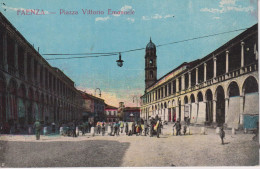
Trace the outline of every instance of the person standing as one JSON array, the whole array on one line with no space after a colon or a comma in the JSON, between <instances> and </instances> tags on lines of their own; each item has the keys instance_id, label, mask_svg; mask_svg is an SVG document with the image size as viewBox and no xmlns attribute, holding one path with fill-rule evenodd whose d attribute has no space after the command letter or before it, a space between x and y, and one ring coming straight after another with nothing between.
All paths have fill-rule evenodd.
<instances>
[{"instance_id":1,"label":"person standing","mask_svg":"<svg viewBox=\"0 0 260 169\"><path fill-rule=\"evenodd\" d=\"M73 134L73 137L77 137L76 131L76 127L77 125L75 120L74 120L72 125L74 126L72 128L73 132L72 130Z\"/></svg>"},{"instance_id":2,"label":"person standing","mask_svg":"<svg viewBox=\"0 0 260 169\"><path fill-rule=\"evenodd\" d=\"M105 134L105 123L103 121L102 126L102 136L106 135Z\"/></svg>"},{"instance_id":3,"label":"person standing","mask_svg":"<svg viewBox=\"0 0 260 169\"><path fill-rule=\"evenodd\" d=\"M35 121L34 125L35 130L36 140L38 140L40 139L41 125L39 121L40 120L36 120L36 123Z\"/></svg>"},{"instance_id":4,"label":"person standing","mask_svg":"<svg viewBox=\"0 0 260 169\"><path fill-rule=\"evenodd\" d=\"M176 127L176 136L181 135L181 131L180 133L181 129L181 124L178 118L177 121L174 125L173 127Z\"/></svg>"},{"instance_id":5,"label":"person standing","mask_svg":"<svg viewBox=\"0 0 260 169\"><path fill-rule=\"evenodd\" d=\"M144 133L146 137L148 127L147 122L145 119L144 124Z\"/></svg>"},{"instance_id":6,"label":"person standing","mask_svg":"<svg viewBox=\"0 0 260 169\"><path fill-rule=\"evenodd\" d=\"M56 126L54 122L52 124L52 133L55 133L56 132L55 128Z\"/></svg>"},{"instance_id":7,"label":"person standing","mask_svg":"<svg viewBox=\"0 0 260 169\"><path fill-rule=\"evenodd\" d=\"M224 142L225 134L223 126L222 126L219 133L222 143L223 146L224 144Z\"/></svg>"},{"instance_id":8,"label":"person standing","mask_svg":"<svg viewBox=\"0 0 260 169\"><path fill-rule=\"evenodd\" d=\"M127 136L128 134L128 123L127 121L125 125L126 125L125 128L125 132Z\"/></svg>"}]
</instances>

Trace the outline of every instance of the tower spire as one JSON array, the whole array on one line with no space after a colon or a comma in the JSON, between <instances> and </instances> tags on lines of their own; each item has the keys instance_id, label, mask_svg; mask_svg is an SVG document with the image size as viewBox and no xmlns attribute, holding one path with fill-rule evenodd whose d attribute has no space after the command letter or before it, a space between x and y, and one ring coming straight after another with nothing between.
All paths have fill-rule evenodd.
<instances>
[{"instance_id":1,"label":"tower spire","mask_svg":"<svg viewBox=\"0 0 260 169\"><path fill-rule=\"evenodd\" d=\"M151 35L150 38L150 42L152 42L151 39Z\"/></svg>"}]
</instances>

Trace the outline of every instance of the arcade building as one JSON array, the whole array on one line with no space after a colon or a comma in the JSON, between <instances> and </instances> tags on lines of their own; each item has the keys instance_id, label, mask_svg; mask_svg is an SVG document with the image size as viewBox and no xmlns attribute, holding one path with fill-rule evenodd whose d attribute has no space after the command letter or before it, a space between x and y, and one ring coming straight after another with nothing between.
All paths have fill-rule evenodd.
<instances>
[{"instance_id":1,"label":"arcade building","mask_svg":"<svg viewBox=\"0 0 260 169\"><path fill-rule=\"evenodd\" d=\"M82 118L82 102L81 93L74 87L75 85L73 81L57 68L51 66L34 48L6 18L0 12L0 121L1 125L5 125L7 123L11 126L15 125L21 127L32 124L37 120L47 123L76 120Z\"/></svg>"},{"instance_id":2,"label":"arcade building","mask_svg":"<svg viewBox=\"0 0 260 169\"><path fill-rule=\"evenodd\" d=\"M145 56L145 91L142 97L141 118L148 119L157 115L164 121L175 121L179 119L183 122L188 119L194 124L202 124L206 125L219 126L223 125L229 128L256 128L259 116L259 90L258 86L259 82L258 67L258 24L255 24L203 58L195 60L191 62L185 62L180 65L159 79L157 79L157 64L156 45L150 40L146 47Z\"/></svg>"}]
</instances>

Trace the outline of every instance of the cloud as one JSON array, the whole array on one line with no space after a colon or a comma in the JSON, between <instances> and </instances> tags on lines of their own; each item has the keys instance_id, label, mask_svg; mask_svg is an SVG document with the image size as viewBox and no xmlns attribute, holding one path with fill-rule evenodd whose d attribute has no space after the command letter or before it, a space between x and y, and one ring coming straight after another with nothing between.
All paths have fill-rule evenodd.
<instances>
[{"instance_id":1,"label":"cloud","mask_svg":"<svg viewBox=\"0 0 260 169\"><path fill-rule=\"evenodd\" d=\"M156 14L150 18L155 19L162 19L164 17L160 16L162 15Z\"/></svg>"},{"instance_id":2,"label":"cloud","mask_svg":"<svg viewBox=\"0 0 260 169\"><path fill-rule=\"evenodd\" d=\"M133 6L126 5L122 7L121 7L120 11L127 12L128 11L132 11L133 9L133 11L135 10L131 7ZM113 16L120 16L120 14L113 14Z\"/></svg>"},{"instance_id":3,"label":"cloud","mask_svg":"<svg viewBox=\"0 0 260 169\"><path fill-rule=\"evenodd\" d=\"M220 19L220 17L213 17L213 19L217 19L216 20Z\"/></svg>"},{"instance_id":4,"label":"cloud","mask_svg":"<svg viewBox=\"0 0 260 169\"><path fill-rule=\"evenodd\" d=\"M163 16L159 14L155 14L152 16L142 16L142 20L146 20L159 19L165 19L175 16L171 14L168 14Z\"/></svg>"},{"instance_id":5,"label":"cloud","mask_svg":"<svg viewBox=\"0 0 260 169\"><path fill-rule=\"evenodd\" d=\"M253 13L254 9L252 6L244 7L240 5L238 5L236 4L237 0L221 0L219 3L219 8L203 8L199 10L202 12L219 13L223 13L231 11L244 12L249 12Z\"/></svg>"},{"instance_id":6,"label":"cloud","mask_svg":"<svg viewBox=\"0 0 260 169\"><path fill-rule=\"evenodd\" d=\"M127 18L128 21L132 23L136 20L133 18Z\"/></svg>"},{"instance_id":7,"label":"cloud","mask_svg":"<svg viewBox=\"0 0 260 169\"><path fill-rule=\"evenodd\" d=\"M110 17L99 17L95 18L96 23L98 21L106 21L110 19Z\"/></svg>"},{"instance_id":8,"label":"cloud","mask_svg":"<svg viewBox=\"0 0 260 169\"><path fill-rule=\"evenodd\" d=\"M146 16L142 16L142 20L150 20L150 18Z\"/></svg>"}]
</instances>

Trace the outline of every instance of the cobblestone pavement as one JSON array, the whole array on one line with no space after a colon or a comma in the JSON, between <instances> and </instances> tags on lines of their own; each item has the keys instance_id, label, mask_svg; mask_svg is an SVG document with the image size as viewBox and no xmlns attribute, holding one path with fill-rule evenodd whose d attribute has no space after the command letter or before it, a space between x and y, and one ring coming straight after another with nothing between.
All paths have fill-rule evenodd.
<instances>
[{"instance_id":1,"label":"cobblestone pavement","mask_svg":"<svg viewBox=\"0 0 260 169\"><path fill-rule=\"evenodd\" d=\"M58 135L48 136L41 136L41 140L36 141L34 135L2 135L0 138L0 165L3 167L106 167L123 167L162 166L250 166L259 164L259 143L252 140L253 134L247 134L239 133L233 136L230 130L226 130L226 134L225 145L221 145L221 141L214 129L206 129L206 135L200 135L200 127L190 127L192 135L180 136L171 136L171 129L172 125L164 126L163 133L160 138L145 136L127 136L123 135L117 136L104 136L98 135L93 137L88 134L87 136L80 136L76 138L59 136Z\"/></svg>"}]
</instances>

